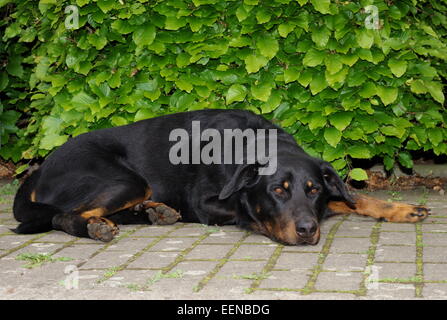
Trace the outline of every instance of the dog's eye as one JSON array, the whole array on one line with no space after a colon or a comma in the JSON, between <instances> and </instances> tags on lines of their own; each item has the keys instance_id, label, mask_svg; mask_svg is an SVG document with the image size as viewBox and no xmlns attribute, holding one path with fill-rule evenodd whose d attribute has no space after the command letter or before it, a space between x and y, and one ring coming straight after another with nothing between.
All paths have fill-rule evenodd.
<instances>
[{"instance_id":1,"label":"dog's eye","mask_svg":"<svg viewBox=\"0 0 447 320\"><path fill-rule=\"evenodd\" d=\"M314 195L318 193L319 191L319 189L317 188L311 188L309 191L310 194Z\"/></svg>"}]
</instances>

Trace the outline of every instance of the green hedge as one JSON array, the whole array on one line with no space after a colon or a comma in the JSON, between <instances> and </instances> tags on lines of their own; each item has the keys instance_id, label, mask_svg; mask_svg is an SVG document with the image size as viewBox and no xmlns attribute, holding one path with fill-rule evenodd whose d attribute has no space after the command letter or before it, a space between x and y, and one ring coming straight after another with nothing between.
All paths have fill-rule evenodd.
<instances>
[{"instance_id":1,"label":"green hedge","mask_svg":"<svg viewBox=\"0 0 447 320\"><path fill-rule=\"evenodd\" d=\"M77 0L72 2L51 0L30 1L20 0L0 0L0 32L2 36L0 48L0 85L1 157L15 161L43 157L70 137L98 128L121 125L168 113L207 108L233 108L250 109L274 121L295 135L298 142L310 153L328 160L343 174L349 173L351 159L381 157L389 170L397 160L403 167L412 167L411 150L433 150L436 155L447 154L447 113L444 104L443 83L447 68L446 26L447 1L419 1L251 0L224 1L220 0ZM79 29L67 30L65 23L71 12L65 13L66 6L73 4L79 8ZM378 30L365 28L365 21L370 14L364 8L372 4L378 8L380 21ZM365 176L363 170L352 170L352 177L359 179Z\"/></svg>"}]
</instances>

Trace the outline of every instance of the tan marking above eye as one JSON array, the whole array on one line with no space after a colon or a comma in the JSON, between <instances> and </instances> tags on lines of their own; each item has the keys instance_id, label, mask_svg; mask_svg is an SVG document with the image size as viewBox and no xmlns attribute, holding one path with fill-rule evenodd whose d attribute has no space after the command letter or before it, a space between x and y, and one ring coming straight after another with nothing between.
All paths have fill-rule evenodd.
<instances>
[{"instance_id":1,"label":"tan marking above eye","mask_svg":"<svg viewBox=\"0 0 447 320\"><path fill-rule=\"evenodd\" d=\"M283 183L283 187L286 189L290 188L289 187L289 182L288 181L284 181Z\"/></svg>"},{"instance_id":2,"label":"tan marking above eye","mask_svg":"<svg viewBox=\"0 0 447 320\"><path fill-rule=\"evenodd\" d=\"M313 187L313 182L309 180L306 182L306 184L309 188Z\"/></svg>"},{"instance_id":3,"label":"tan marking above eye","mask_svg":"<svg viewBox=\"0 0 447 320\"><path fill-rule=\"evenodd\" d=\"M284 191L282 188L278 187L274 189L274 192L278 194L282 194Z\"/></svg>"}]
</instances>

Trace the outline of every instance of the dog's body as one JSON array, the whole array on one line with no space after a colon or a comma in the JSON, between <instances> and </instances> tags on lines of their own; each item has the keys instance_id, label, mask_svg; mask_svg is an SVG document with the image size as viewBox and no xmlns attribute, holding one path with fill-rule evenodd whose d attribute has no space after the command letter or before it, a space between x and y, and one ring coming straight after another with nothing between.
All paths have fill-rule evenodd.
<instances>
[{"instance_id":1,"label":"dog's body","mask_svg":"<svg viewBox=\"0 0 447 320\"><path fill-rule=\"evenodd\" d=\"M285 244L317 243L319 238L319 222L332 213L357 213L394 221L416 222L426 217L428 212L425 208L406 205L383 203L377 200L361 197L351 198L343 183L329 164L306 154L296 143L292 136L263 118L250 112L237 110L204 110L169 115L141 121L125 126L95 131L73 138L50 155L38 170L25 180L17 193L14 204L14 216L21 223L15 231L19 233L33 233L59 229L74 235L109 241L118 231L116 223L174 223L179 217L173 207L181 213L182 221L215 225L236 224L243 228L259 232ZM180 127L190 133L192 121L200 121L201 129L213 128L221 132L225 129L277 129L277 171L272 175L259 176L259 164L172 164L169 160L169 153L174 143L169 138L171 131ZM132 211L137 206L141 211Z\"/></svg>"}]
</instances>

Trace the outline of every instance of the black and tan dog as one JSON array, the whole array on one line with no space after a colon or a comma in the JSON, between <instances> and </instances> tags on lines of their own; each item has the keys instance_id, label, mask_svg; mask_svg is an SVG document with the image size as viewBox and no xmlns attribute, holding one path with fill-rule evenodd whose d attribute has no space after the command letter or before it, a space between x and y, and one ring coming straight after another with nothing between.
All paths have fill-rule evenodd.
<instances>
[{"instance_id":1,"label":"black and tan dog","mask_svg":"<svg viewBox=\"0 0 447 320\"><path fill-rule=\"evenodd\" d=\"M118 233L117 224L146 223L165 224L173 223L178 220L213 225L235 224L242 228L263 234L274 240L289 245L306 244L316 244L320 238L319 224L323 219L334 214L356 213L395 222L416 222L428 217L428 209L424 207L382 201L364 196L353 196L349 194L343 182L329 163L307 155L296 143L292 136L263 118L250 112L237 110L204 110L169 115L141 121L128 125L86 133L70 140L50 155L38 170L25 180L16 196L13 209L15 218L22 223L14 230L18 233L32 233L45 232L53 229L65 231L71 235L109 241ZM172 164L169 159L169 152L174 143L168 139L171 131L180 127L191 133L192 121L200 121L202 129L213 128L221 132L225 129L277 129L277 171L272 175L259 175L259 163L243 164Z\"/></svg>"}]
</instances>

